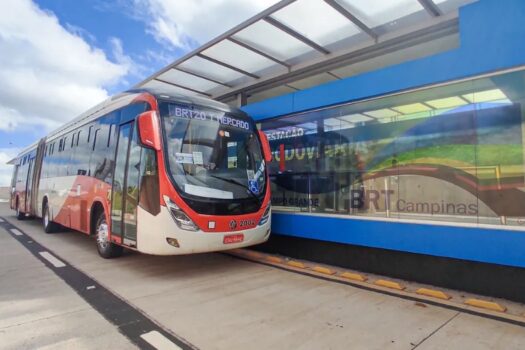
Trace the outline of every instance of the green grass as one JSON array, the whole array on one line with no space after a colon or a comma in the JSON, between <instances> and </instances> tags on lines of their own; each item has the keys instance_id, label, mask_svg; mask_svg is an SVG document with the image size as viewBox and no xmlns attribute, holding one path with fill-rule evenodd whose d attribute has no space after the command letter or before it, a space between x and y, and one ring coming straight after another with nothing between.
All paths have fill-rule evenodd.
<instances>
[{"instance_id":1,"label":"green grass","mask_svg":"<svg viewBox=\"0 0 525 350\"><path fill-rule=\"evenodd\" d=\"M519 145L473 145L459 144L457 145L445 145L423 148L418 148L411 151L402 153L397 155L397 165L404 165L412 164L419 160L425 160L420 163L426 163L457 167L476 166L480 167L487 166L501 166L503 168L507 166L523 165L523 146ZM389 157L373 167L370 171L377 171L392 166L393 157Z\"/></svg>"}]
</instances>

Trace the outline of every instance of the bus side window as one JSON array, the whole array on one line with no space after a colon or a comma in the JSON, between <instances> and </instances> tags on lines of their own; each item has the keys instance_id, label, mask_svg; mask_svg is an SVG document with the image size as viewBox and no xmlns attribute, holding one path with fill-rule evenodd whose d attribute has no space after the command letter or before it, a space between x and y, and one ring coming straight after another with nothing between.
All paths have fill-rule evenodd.
<instances>
[{"instance_id":1,"label":"bus side window","mask_svg":"<svg viewBox=\"0 0 525 350\"><path fill-rule=\"evenodd\" d=\"M64 141L62 147L62 153L60 156L60 176L68 176L70 171L70 163L71 151L71 147L68 147L69 143L67 142L68 140L68 136L64 136Z\"/></svg>"},{"instance_id":2,"label":"bus side window","mask_svg":"<svg viewBox=\"0 0 525 350\"><path fill-rule=\"evenodd\" d=\"M24 156L22 160L21 161L17 174L16 185L18 191L25 191L25 182L27 177L27 173L28 167L26 161L27 163L27 156Z\"/></svg>"},{"instance_id":3,"label":"bus side window","mask_svg":"<svg viewBox=\"0 0 525 350\"><path fill-rule=\"evenodd\" d=\"M74 166L73 173L77 175L88 175L89 164L91 153L84 145L88 143L87 139L89 135L87 126L85 126L77 132L76 145L73 156L74 162Z\"/></svg>"},{"instance_id":4,"label":"bus side window","mask_svg":"<svg viewBox=\"0 0 525 350\"><path fill-rule=\"evenodd\" d=\"M144 103L135 103L137 104L132 104L125 107L121 110L120 123L122 123L133 120L141 113L147 110L148 104Z\"/></svg>"},{"instance_id":5,"label":"bus side window","mask_svg":"<svg viewBox=\"0 0 525 350\"><path fill-rule=\"evenodd\" d=\"M114 124L112 124L109 126L109 130L107 140L107 146L109 149L111 141L112 137L112 133L114 126Z\"/></svg>"},{"instance_id":6,"label":"bus side window","mask_svg":"<svg viewBox=\"0 0 525 350\"><path fill-rule=\"evenodd\" d=\"M94 133L93 139L92 150L93 151L95 150L97 139L98 134L100 129L96 129Z\"/></svg>"},{"instance_id":7,"label":"bus side window","mask_svg":"<svg viewBox=\"0 0 525 350\"><path fill-rule=\"evenodd\" d=\"M89 141L90 143L92 133L93 125L90 125L88 129L87 142L89 145Z\"/></svg>"},{"instance_id":8,"label":"bus side window","mask_svg":"<svg viewBox=\"0 0 525 350\"><path fill-rule=\"evenodd\" d=\"M140 164L139 197L139 205L144 209L153 215L160 213L160 199L158 171L157 172L158 167L156 153L153 149L147 148L142 148L142 152Z\"/></svg>"},{"instance_id":9,"label":"bus side window","mask_svg":"<svg viewBox=\"0 0 525 350\"><path fill-rule=\"evenodd\" d=\"M15 165L13 171L11 182L11 191L16 185L17 175L18 173L19 165Z\"/></svg>"},{"instance_id":10,"label":"bus side window","mask_svg":"<svg viewBox=\"0 0 525 350\"><path fill-rule=\"evenodd\" d=\"M56 143L54 141L52 146L51 153L51 157L50 164L49 177L54 177L58 176L58 168L57 164L58 150L59 143Z\"/></svg>"},{"instance_id":11,"label":"bus side window","mask_svg":"<svg viewBox=\"0 0 525 350\"><path fill-rule=\"evenodd\" d=\"M72 138L71 147L68 151L68 175L82 175L81 172L80 166L79 166L82 161L83 154L82 150L79 150L77 146L79 142L80 132L75 130L72 134Z\"/></svg>"}]
</instances>

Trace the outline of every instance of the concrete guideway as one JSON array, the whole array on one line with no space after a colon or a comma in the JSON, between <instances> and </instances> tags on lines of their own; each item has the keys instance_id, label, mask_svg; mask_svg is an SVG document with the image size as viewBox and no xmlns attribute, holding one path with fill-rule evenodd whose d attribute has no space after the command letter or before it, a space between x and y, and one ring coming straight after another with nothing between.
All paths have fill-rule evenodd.
<instances>
[{"instance_id":1,"label":"concrete guideway","mask_svg":"<svg viewBox=\"0 0 525 350\"><path fill-rule=\"evenodd\" d=\"M164 328L202 349L288 349L292 348L311 349L377 349L387 347L391 349L522 349L525 345L525 328L520 326L468 314L458 311L412 301L298 274L242 260L223 254L209 254L173 257L157 257L131 253L114 260L104 260L98 257L93 241L83 235L72 232L45 235L38 221L17 222L6 206L0 204L0 215L49 250L59 261L77 268L141 311ZM68 286L27 252L10 232L0 228L0 239L10 242L7 250L1 244L2 260L9 260L13 270L30 261L54 277L53 285L76 295ZM1 290L12 285L12 280L29 284L40 278L44 273L29 273L35 269L30 269L27 275L17 277L2 272ZM12 286L10 301L23 297L22 287ZM19 305L18 317L27 317L24 298ZM84 329L95 326L89 317L76 327ZM74 348L96 347L97 338L93 337L93 343L80 344ZM48 301L61 309L61 299ZM106 327L106 331L112 329L118 337L126 341L113 327ZM0 322L4 322L6 312L0 312ZM6 293L2 293L2 304L9 305L5 300ZM41 333L34 335L35 340L46 335ZM41 296L37 288L31 288L32 292ZM21 338L30 338L26 332Z\"/></svg>"},{"instance_id":2,"label":"concrete guideway","mask_svg":"<svg viewBox=\"0 0 525 350\"><path fill-rule=\"evenodd\" d=\"M367 290L394 296L423 303L435 305L458 311L519 325L525 327L525 304L498 298L488 297L456 290L436 287L424 284L387 277L370 273L364 273L334 266L324 265L304 260L292 259L288 257L275 255L247 249L235 249L227 253L246 260L305 275L326 280L349 285Z\"/></svg>"}]
</instances>

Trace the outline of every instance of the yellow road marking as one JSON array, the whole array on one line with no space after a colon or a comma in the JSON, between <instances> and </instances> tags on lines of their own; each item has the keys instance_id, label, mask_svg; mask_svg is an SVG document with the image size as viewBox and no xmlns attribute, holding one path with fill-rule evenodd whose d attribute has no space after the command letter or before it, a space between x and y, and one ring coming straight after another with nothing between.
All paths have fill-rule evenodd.
<instances>
[{"instance_id":1,"label":"yellow road marking","mask_svg":"<svg viewBox=\"0 0 525 350\"><path fill-rule=\"evenodd\" d=\"M451 296L442 291L424 288L419 288L416 292L417 294L424 295L441 299L448 300L452 297Z\"/></svg>"},{"instance_id":2,"label":"yellow road marking","mask_svg":"<svg viewBox=\"0 0 525 350\"><path fill-rule=\"evenodd\" d=\"M464 303L468 305L491 310L501 312L505 312L507 308L503 306L495 302L494 302L483 300L472 298L468 299L467 299Z\"/></svg>"},{"instance_id":3,"label":"yellow road marking","mask_svg":"<svg viewBox=\"0 0 525 350\"><path fill-rule=\"evenodd\" d=\"M345 272L340 275L340 276L347 279L359 281L364 282L368 279L364 276L360 274L348 272Z\"/></svg>"},{"instance_id":4,"label":"yellow road marking","mask_svg":"<svg viewBox=\"0 0 525 350\"><path fill-rule=\"evenodd\" d=\"M328 268L319 266L316 266L312 268L312 270L321 273L331 275L335 274L335 271L332 270Z\"/></svg>"},{"instance_id":5,"label":"yellow road marking","mask_svg":"<svg viewBox=\"0 0 525 350\"><path fill-rule=\"evenodd\" d=\"M402 290L406 289L405 288L404 286L397 282L387 280L379 279L374 282L376 285L393 289Z\"/></svg>"},{"instance_id":6,"label":"yellow road marking","mask_svg":"<svg viewBox=\"0 0 525 350\"><path fill-rule=\"evenodd\" d=\"M306 267L303 263L298 261L291 260L286 263L290 266L291 266L299 268L304 268Z\"/></svg>"},{"instance_id":7,"label":"yellow road marking","mask_svg":"<svg viewBox=\"0 0 525 350\"><path fill-rule=\"evenodd\" d=\"M266 259L268 261L276 263L281 263L282 261L282 259L278 257L274 256L267 256Z\"/></svg>"},{"instance_id":8,"label":"yellow road marking","mask_svg":"<svg viewBox=\"0 0 525 350\"><path fill-rule=\"evenodd\" d=\"M264 258L264 255L260 253L251 251L246 251L244 252L240 251L241 255L243 253L251 258L256 259L260 259ZM235 253L237 253L236 251Z\"/></svg>"}]
</instances>

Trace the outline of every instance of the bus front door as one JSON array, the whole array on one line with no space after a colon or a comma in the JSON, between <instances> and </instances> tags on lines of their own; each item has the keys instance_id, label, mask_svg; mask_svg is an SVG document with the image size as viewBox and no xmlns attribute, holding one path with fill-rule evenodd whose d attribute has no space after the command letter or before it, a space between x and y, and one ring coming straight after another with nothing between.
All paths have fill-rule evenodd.
<instances>
[{"instance_id":1,"label":"bus front door","mask_svg":"<svg viewBox=\"0 0 525 350\"><path fill-rule=\"evenodd\" d=\"M114 177L112 187L111 216L111 235L118 236L122 239L122 243L132 247L136 247L137 233L137 208L139 196L139 187L138 189L139 177L141 148L137 142L137 133L134 121L120 126L118 141L116 149L116 155Z\"/></svg>"}]
</instances>

